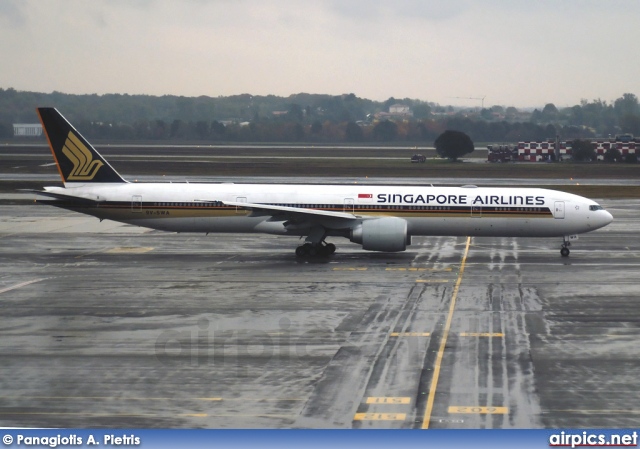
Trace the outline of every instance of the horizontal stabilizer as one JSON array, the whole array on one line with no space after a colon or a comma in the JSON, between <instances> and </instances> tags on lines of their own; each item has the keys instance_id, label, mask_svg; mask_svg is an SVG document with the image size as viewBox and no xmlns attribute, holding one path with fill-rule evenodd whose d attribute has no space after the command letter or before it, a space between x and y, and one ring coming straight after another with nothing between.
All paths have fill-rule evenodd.
<instances>
[{"instance_id":1,"label":"horizontal stabilizer","mask_svg":"<svg viewBox=\"0 0 640 449\"><path fill-rule=\"evenodd\" d=\"M88 198L85 198L71 195L31 189L20 189L17 191L32 193L61 200L73 202L81 203L85 205L90 204L96 204L101 202L101 201Z\"/></svg>"}]
</instances>

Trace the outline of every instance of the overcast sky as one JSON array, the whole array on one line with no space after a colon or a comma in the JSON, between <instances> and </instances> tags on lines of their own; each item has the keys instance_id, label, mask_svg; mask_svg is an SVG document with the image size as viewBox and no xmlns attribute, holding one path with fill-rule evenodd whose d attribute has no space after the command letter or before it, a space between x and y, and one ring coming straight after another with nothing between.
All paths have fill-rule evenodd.
<instances>
[{"instance_id":1,"label":"overcast sky","mask_svg":"<svg viewBox=\"0 0 640 449\"><path fill-rule=\"evenodd\" d=\"M578 104L581 99L613 101L627 91L640 96L640 0L629 0L165 0L0 0L0 87L37 92L150 94L155 95L214 96L240 94L287 96L299 92L330 94L351 93L374 100L406 97L445 104L480 106L480 101L454 97L485 97L484 105L540 106L552 101L558 107Z\"/></svg>"}]
</instances>

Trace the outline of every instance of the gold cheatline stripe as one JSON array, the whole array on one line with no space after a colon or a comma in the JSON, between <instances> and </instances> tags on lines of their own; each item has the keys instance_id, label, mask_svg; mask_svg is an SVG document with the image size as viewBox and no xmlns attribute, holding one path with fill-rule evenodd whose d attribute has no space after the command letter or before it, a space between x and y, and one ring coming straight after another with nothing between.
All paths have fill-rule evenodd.
<instances>
[{"instance_id":1,"label":"gold cheatline stripe","mask_svg":"<svg viewBox=\"0 0 640 449\"><path fill-rule=\"evenodd\" d=\"M458 279L454 288L448 315L439 349L435 363L433 375L429 391L425 413L423 418L422 429L428 429L433 408L438 381L440 373L441 365L454 313L457 296L464 272L466 261L470 247L471 237L467 238L465 251L461 262Z\"/></svg>"},{"instance_id":2,"label":"gold cheatline stripe","mask_svg":"<svg viewBox=\"0 0 640 449\"><path fill-rule=\"evenodd\" d=\"M408 214L420 216L423 215L431 215L437 218L443 216L449 216L454 215L463 218L470 216L470 210L427 210L395 209L391 207L384 209L357 209L353 212L370 215L385 214ZM550 211L497 211L483 210L481 213L494 216L506 216L510 218L546 218L554 216ZM203 206L194 205L184 206L173 205L159 206L152 204L147 204L143 203L141 207L144 209L226 209L235 211L237 207L242 208L241 206L213 206L209 205ZM131 204L127 201L110 203L101 203L99 207L106 208L129 208ZM330 211L344 212L342 208L311 208L304 204L292 206L294 207L311 210Z\"/></svg>"}]
</instances>

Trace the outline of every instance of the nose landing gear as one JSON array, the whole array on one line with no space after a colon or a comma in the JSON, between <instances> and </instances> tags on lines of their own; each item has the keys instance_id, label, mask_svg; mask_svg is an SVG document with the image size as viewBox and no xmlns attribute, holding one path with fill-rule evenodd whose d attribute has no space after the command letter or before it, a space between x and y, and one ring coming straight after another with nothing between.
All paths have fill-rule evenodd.
<instances>
[{"instance_id":1,"label":"nose landing gear","mask_svg":"<svg viewBox=\"0 0 640 449\"><path fill-rule=\"evenodd\" d=\"M563 243L560 252L562 257L568 257L570 253L569 246L571 245L570 241L568 241L566 237L563 237Z\"/></svg>"}]
</instances>

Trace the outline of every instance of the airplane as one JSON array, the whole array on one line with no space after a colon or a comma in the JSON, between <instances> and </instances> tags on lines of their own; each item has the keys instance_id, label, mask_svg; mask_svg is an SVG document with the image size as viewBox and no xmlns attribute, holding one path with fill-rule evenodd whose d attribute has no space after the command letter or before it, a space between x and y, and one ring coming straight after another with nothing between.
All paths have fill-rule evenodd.
<instances>
[{"instance_id":1,"label":"airplane","mask_svg":"<svg viewBox=\"0 0 640 449\"><path fill-rule=\"evenodd\" d=\"M595 201L573 194L541 188L449 187L419 186L250 184L222 183L142 183L126 181L55 108L41 107L37 111L64 186L34 191L45 198L35 201L104 219L171 232L218 233L260 233L304 237L306 242L295 249L297 258L331 256L336 250L335 244L325 241L329 237L342 237L361 245L364 250L387 252L404 251L415 236L562 237L561 256L570 256L569 247L578 234L594 231L612 222L613 216Z\"/></svg>"}]
</instances>

